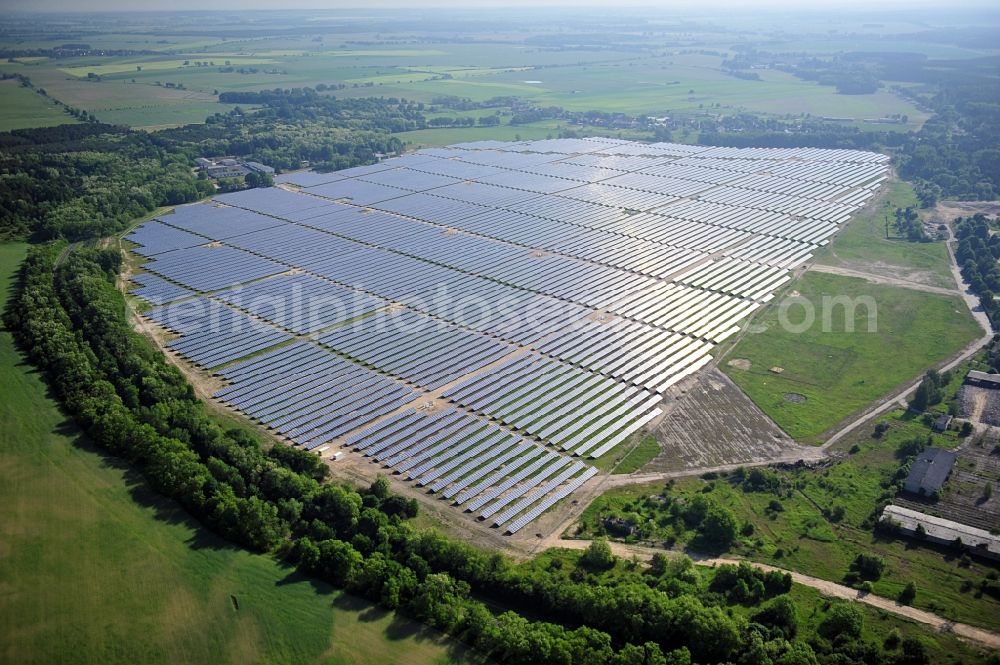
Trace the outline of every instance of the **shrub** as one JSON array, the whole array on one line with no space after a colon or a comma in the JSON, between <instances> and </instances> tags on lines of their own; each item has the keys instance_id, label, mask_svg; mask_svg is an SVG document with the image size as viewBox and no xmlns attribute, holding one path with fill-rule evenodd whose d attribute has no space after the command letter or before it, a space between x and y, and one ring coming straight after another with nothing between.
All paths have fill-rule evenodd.
<instances>
[{"instance_id":1,"label":"shrub","mask_svg":"<svg viewBox=\"0 0 1000 665\"><path fill-rule=\"evenodd\" d=\"M857 556L851 565L851 570L857 573L860 577L870 580L878 580L884 571L885 567L885 561L882 557L875 555L862 553Z\"/></svg>"},{"instance_id":2,"label":"shrub","mask_svg":"<svg viewBox=\"0 0 1000 665\"><path fill-rule=\"evenodd\" d=\"M853 640L860 637L863 626L863 615L861 610L848 603L839 603L832 606L827 615L818 626L817 631L820 635L832 641L839 640Z\"/></svg>"},{"instance_id":3,"label":"shrub","mask_svg":"<svg viewBox=\"0 0 1000 665\"><path fill-rule=\"evenodd\" d=\"M596 570L607 570L614 566L616 559L606 539L602 538L598 538L591 542L580 557L580 563L584 566Z\"/></svg>"},{"instance_id":4,"label":"shrub","mask_svg":"<svg viewBox=\"0 0 1000 665\"><path fill-rule=\"evenodd\" d=\"M910 580L899 595L898 602L904 605L910 605L915 598L917 591L916 585Z\"/></svg>"}]
</instances>

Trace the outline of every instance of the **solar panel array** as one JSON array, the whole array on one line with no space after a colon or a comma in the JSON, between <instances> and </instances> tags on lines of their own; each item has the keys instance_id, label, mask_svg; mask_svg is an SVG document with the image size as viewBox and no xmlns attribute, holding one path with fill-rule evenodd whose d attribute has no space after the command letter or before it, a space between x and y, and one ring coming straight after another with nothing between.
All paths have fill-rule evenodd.
<instances>
[{"instance_id":1,"label":"solar panel array","mask_svg":"<svg viewBox=\"0 0 1000 665\"><path fill-rule=\"evenodd\" d=\"M730 336L875 193L886 176L887 156L854 150L717 148L590 138L516 142L487 141L437 148L333 173L296 173L279 176L279 187L222 194L211 203L186 206L141 226L127 237L146 260L134 293L158 306L148 316L179 335L170 348L215 372L229 384L216 397L309 450L345 445L513 534L597 474L583 459L606 456L658 417L665 391L710 362L713 347Z\"/></svg>"},{"instance_id":2,"label":"solar panel array","mask_svg":"<svg viewBox=\"0 0 1000 665\"><path fill-rule=\"evenodd\" d=\"M168 347L193 362L207 368L217 367L291 339L289 335L210 299L196 298L154 309L145 315L179 337L169 342Z\"/></svg>"}]
</instances>

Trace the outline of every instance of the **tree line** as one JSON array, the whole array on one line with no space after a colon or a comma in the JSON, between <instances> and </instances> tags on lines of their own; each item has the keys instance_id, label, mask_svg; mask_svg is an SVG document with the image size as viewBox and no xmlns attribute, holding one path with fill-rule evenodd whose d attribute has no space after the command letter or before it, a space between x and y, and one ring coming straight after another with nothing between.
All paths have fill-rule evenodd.
<instances>
[{"instance_id":1,"label":"tree line","mask_svg":"<svg viewBox=\"0 0 1000 665\"><path fill-rule=\"evenodd\" d=\"M308 573L392 609L397 609L463 640L497 661L513 663L584 663L645 664L718 662L804 664L862 658L869 662L896 662L875 644L837 634L796 637L794 606L783 599L791 584L787 575L765 574L745 566L719 568L704 585L688 559L658 557L647 570L617 561L597 543L574 565L516 564L498 553L488 553L411 524L417 502L392 493L384 476L362 490L328 480L328 468L314 455L280 444L267 448L246 430L222 427L210 417L183 376L129 326L123 297L114 284L122 259L116 250L82 247L70 252L65 242L33 247L23 265L6 320L21 348L43 372L62 403L96 444L134 464L158 492L177 501L206 527L252 550L274 553ZM728 609L734 604L761 608L749 619Z\"/></svg>"},{"instance_id":2,"label":"tree line","mask_svg":"<svg viewBox=\"0 0 1000 665\"><path fill-rule=\"evenodd\" d=\"M994 326L1000 326L1000 305L995 298L1000 291L1000 237L992 232L996 223L980 212L972 216L954 219L954 227L957 240L956 258L961 267L962 275L969 284L971 289L979 298L981 307L989 317Z\"/></svg>"},{"instance_id":3,"label":"tree line","mask_svg":"<svg viewBox=\"0 0 1000 665\"><path fill-rule=\"evenodd\" d=\"M404 144L390 133L424 123L416 106L395 99L336 100L311 93L276 95L272 93L246 93L264 107L249 113L237 108L230 113L213 115L206 123L150 133L97 123L17 130L0 134L0 239L27 238L42 240L62 237L75 240L119 233L132 220L163 206L187 203L213 194L215 185L192 171L193 159L200 156L233 155L262 162L280 170L299 168L305 163L324 171L375 162L377 154L399 152ZM266 182L224 183L225 187L266 186Z\"/></svg>"}]
</instances>

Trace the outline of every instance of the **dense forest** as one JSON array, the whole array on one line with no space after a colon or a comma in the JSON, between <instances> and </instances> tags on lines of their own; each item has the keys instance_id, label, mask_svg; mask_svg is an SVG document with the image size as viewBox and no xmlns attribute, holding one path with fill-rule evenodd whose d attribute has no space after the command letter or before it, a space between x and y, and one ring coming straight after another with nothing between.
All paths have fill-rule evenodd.
<instances>
[{"instance_id":1,"label":"dense forest","mask_svg":"<svg viewBox=\"0 0 1000 665\"><path fill-rule=\"evenodd\" d=\"M195 200L212 192L211 183L194 177L187 154L168 146L157 136L101 124L81 124L39 129L16 130L0 136L0 238L8 239L33 235L39 238L67 237L72 239L107 235L122 229L128 221L147 213L158 206L179 204Z\"/></svg>"},{"instance_id":2,"label":"dense forest","mask_svg":"<svg viewBox=\"0 0 1000 665\"><path fill-rule=\"evenodd\" d=\"M97 123L18 130L0 134L0 239L32 237L39 240L63 237L75 240L109 235L123 230L128 222L161 206L191 202L215 192L214 184L192 171L193 159L198 156L237 155L282 169L299 168L304 161L319 169L336 169L374 162L376 153L399 152L403 144L389 132L422 126L423 119L416 107L401 101L376 99L336 100L309 92L250 93L251 103L264 106L250 113L237 108L230 113L211 116L207 123L150 133Z\"/></svg>"},{"instance_id":3,"label":"dense forest","mask_svg":"<svg viewBox=\"0 0 1000 665\"><path fill-rule=\"evenodd\" d=\"M512 663L588 663L641 664L738 662L742 664L883 663L927 662L922 642L912 639L888 646L863 640L863 614L850 604L834 605L814 633L799 635L796 606L785 596L792 584L788 574L759 572L748 565L722 566L702 577L687 558L656 557L649 568L618 562L606 542L596 541L570 566L559 560L515 564L500 554L489 554L409 524L417 509L415 502L392 494L384 476L363 491L327 480L327 470L315 456L279 444L268 449L243 429L225 429L210 417L183 376L130 327L115 280L122 260L119 251L69 246L62 242L36 246L25 261L6 321L24 350L46 375L61 401L95 443L133 463L159 492L174 499L209 528L252 550L276 553L307 572L389 608L395 608L464 640L496 661ZM748 617L731 609L737 604L752 609Z\"/></svg>"}]
</instances>

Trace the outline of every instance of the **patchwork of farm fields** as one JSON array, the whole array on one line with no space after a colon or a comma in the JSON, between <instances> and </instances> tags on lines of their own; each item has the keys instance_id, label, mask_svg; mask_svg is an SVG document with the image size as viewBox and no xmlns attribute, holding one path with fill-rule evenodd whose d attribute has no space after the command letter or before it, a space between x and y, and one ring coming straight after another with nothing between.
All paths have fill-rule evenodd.
<instances>
[{"instance_id":1,"label":"patchwork of farm fields","mask_svg":"<svg viewBox=\"0 0 1000 665\"><path fill-rule=\"evenodd\" d=\"M928 116L910 102L884 89L865 95L838 95L833 87L805 81L780 71L760 71L758 81L735 78L720 68L727 52L592 50L568 51L526 48L518 43L430 43L419 48L334 48L304 40L247 40L214 44L178 41L178 49L157 55L43 59L22 58L0 64L0 71L23 74L65 103L94 113L101 120L148 128L203 120L210 113L198 102L214 101L219 92L325 85L346 86L333 93L344 97L399 97L427 103L446 95L479 101L514 96L542 106L555 105L574 111L597 110L641 115L710 109L752 112L791 117L806 114L861 118L907 115L907 123L898 128L918 128ZM178 101L193 105L189 112L157 108L158 104ZM499 132L476 137L499 139L510 138ZM128 104L113 103L125 89ZM448 142L468 140L459 134ZM126 112L141 107L142 115Z\"/></svg>"}]
</instances>

